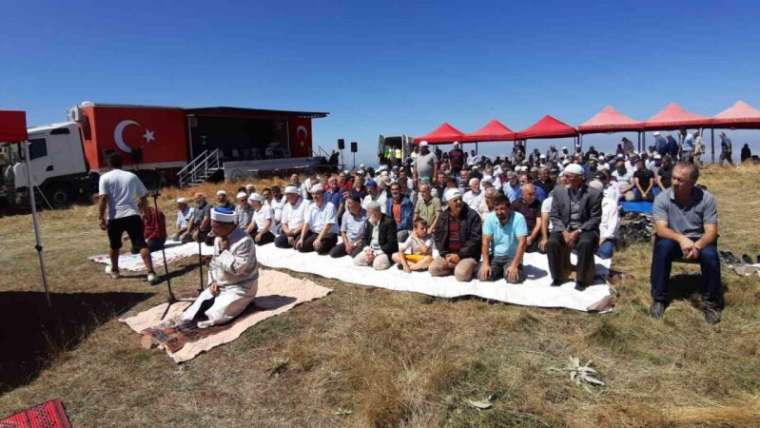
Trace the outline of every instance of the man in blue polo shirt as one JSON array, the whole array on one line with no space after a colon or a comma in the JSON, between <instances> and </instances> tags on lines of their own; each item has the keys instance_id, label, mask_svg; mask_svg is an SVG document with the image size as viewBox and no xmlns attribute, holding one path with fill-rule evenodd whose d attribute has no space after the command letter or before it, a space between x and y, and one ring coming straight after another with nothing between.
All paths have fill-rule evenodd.
<instances>
[{"instance_id":1,"label":"man in blue polo shirt","mask_svg":"<svg viewBox=\"0 0 760 428\"><path fill-rule=\"evenodd\" d=\"M526 242L528 231L527 224L523 215L511 209L509 200L503 195L497 195L493 203L494 211L487 215L483 227L482 246L481 250L483 259L479 274L480 281L495 281L504 277L508 283L515 283L522 282L525 278L522 267L523 256L526 248Z\"/></svg>"},{"instance_id":2,"label":"man in blue polo shirt","mask_svg":"<svg viewBox=\"0 0 760 428\"><path fill-rule=\"evenodd\" d=\"M713 196L707 191L695 186L699 176L698 166L681 160L672 169L672 185L657 196L653 206L653 214L657 234L651 268L651 290L653 302L650 308L650 315L656 319L661 318L668 303L668 284L673 261L682 258L699 262L702 273L705 321L711 324L719 323L723 304L723 291L721 282L720 263L717 249L718 221L716 202Z\"/></svg>"}]
</instances>

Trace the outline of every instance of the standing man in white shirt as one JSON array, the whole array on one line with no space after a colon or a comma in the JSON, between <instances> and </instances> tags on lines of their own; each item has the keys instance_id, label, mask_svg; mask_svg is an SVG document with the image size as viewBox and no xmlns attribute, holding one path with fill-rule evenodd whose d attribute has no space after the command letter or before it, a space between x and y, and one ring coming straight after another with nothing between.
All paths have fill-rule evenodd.
<instances>
[{"instance_id":1,"label":"standing man in white shirt","mask_svg":"<svg viewBox=\"0 0 760 428\"><path fill-rule=\"evenodd\" d=\"M308 201L305 201L300 195L300 191L298 187L294 185L290 185L285 188L285 197L287 201L283 208L280 233L275 240L275 246L279 248L294 248L297 241L301 233L301 229L303 225L305 210L308 205Z\"/></svg>"},{"instance_id":2,"label":"standing man in white shirt","mask_svg":"<svg viewBox=\"0 0 760 428\"><path fill-rule=\"evenodd\" d=\"M336 210L333 204L325 199L324 188L320 183L312 185L311 192L313 200L306 210L304 217L304 223L301 229L300 237L295 246L300 252L308 252L315 251L321 255L327 254L337 243L337 236L338 230L337 225Z\"/></svg>"},{"instance_id":3,"label":"standing man in white shirt","mask_svg":"<svg viewBox=\"0 0 760 428\"><path fill-rule=\"evenodd\" d=\"M119 269L118 265L119 251L122 246L122 235L126 231L133 247L139 250L142 259L148 272L148 281L153 284L158 280L154 271L151 257L144 237L143 222L140 216L140 207L146 206L148 192L144 185L135 174L121 169L123 165L123 157L117 153L113 153L107 160L111 170L99 177L99 224L101 229L106 231L109 239L111 266L107 271L113 279L119 279Z\"/></svg>"}]
</instances>

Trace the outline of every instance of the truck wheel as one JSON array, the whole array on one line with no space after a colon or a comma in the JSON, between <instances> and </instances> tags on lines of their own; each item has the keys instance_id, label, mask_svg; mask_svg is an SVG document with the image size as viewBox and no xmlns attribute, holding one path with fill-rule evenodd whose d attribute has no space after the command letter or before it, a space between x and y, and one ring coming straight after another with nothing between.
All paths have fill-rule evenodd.
<instances>
[{"instance_id":1,"label":"truck wheel","mask_svg":"<svg viewBox=\"0 0 760 428\"><path fill-rule=\"evenodd\" d=\"M50 204L55 208L61 208L69 206L73 199L73 194L70 186L62 183L55 183L45 187L44 193Z\"/></svg>"}]
</instances>

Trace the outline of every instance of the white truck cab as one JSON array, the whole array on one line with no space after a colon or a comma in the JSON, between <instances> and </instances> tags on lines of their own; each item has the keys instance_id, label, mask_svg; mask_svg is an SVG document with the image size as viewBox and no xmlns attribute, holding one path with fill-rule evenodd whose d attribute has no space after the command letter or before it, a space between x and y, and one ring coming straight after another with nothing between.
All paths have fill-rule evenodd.
<instances>
[{"instance_id":1,"label":"white truck cab","mask_svg":"<svg viewBox=\"0 0 760 428\"><path fill-rule=\"evenodd\" d=\"M63 122L48 125L30 128L28 132L29 152L32 184L41 189L51 203L55 205L64 205L70 203L76 195L92 188L88 178L88 168L85 161L79 125L75 122ZM13 166L14 187L17 193L28 187L26 164L23 160L25 150L20 150L19 159Z\"/></svg>"}]
</instances>

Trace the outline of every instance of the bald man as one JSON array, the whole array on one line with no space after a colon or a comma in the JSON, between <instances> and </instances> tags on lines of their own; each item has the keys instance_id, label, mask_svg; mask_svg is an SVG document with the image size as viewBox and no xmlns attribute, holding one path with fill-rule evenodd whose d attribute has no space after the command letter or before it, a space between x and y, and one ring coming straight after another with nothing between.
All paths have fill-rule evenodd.
<instances>
[{"instance_id":1,"label":"bald man","mask_svg":"<svg viewBox=\"0 0 760 428\"><path fill-rule=\"evenodd\" d=\"M539 250L538 245L541 239L541 203L536 196L536 186L530 183L522 184L520 198L512 204L512 209L516 212L522 214L526 221L528 229L528 235L526 239L526 252L535 252Z\"/></svg>"}]
</instances>

